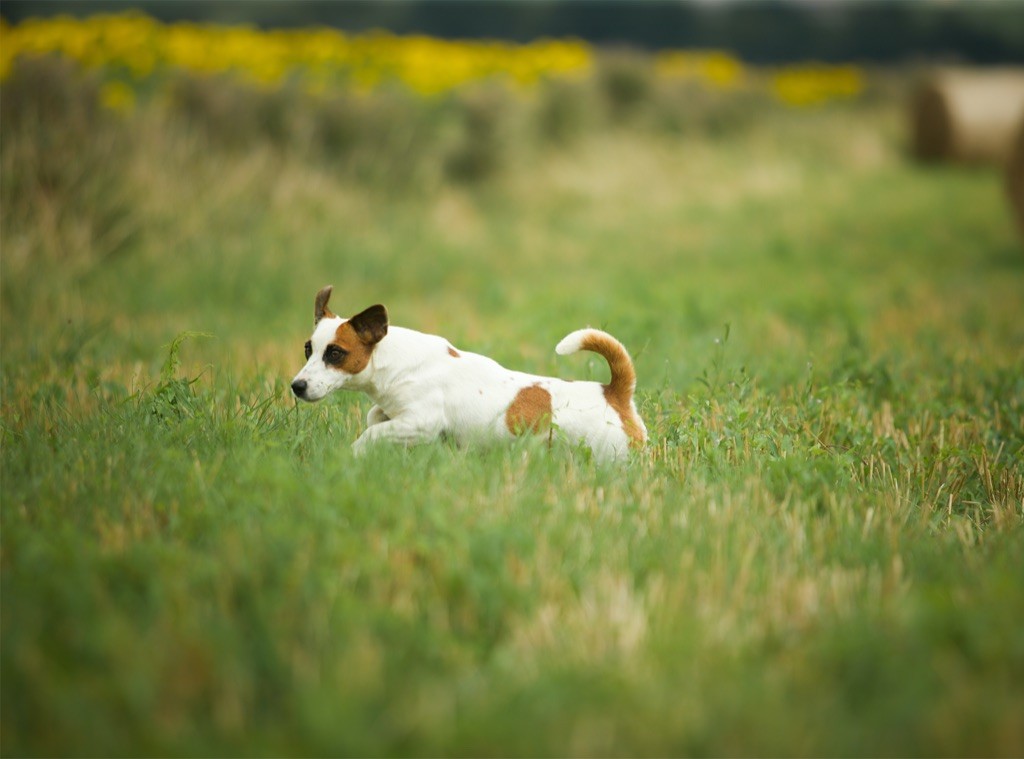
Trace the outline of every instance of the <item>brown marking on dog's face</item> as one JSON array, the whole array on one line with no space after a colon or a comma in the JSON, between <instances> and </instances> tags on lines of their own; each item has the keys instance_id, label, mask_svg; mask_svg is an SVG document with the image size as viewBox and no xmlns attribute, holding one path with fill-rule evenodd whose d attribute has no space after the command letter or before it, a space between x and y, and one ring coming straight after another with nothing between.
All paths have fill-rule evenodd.
<instances>
[{"instance_id":1,"label":"brown marking on dog's face","mask_svg":"<svg viewBox=\"0 0 1024 759\"><path fill-rule=\"evenodd\" d=\"M460 358L461 354L455 349L449 345L447 349L448 355L454 358Z\"/></svg>"},{"instance_id":2,"label":"brown marking on dog's face","mask_svg":"<svg viewBox=\"0 0 1024 759\"><path fill-rule=\"evenodd\" d=\"M527 432L538 433L550 427L552 416L552 399L550 393L539 385L532 385L519 391L506 411L505 418L506 426L515 436Z\"/></svg>"},{"instance_id":3,"label":"brown marking on dog's face","mask_svg":"<svg viewBox=\"0 0 1024 759\"><path fill-rule=\"evenodd\" d=\"M380 304L369 308L338 326L333 340L325 349L323 357L325 364L334 369L350 374L357 374L365 369L376 346L387 333L388 321L386 309Z\"/></svg>"},{"instance_id":4,"label":"brown marking on dog's face","mask_svg":"<svg viewBox=\"0 0 1024 759\"><path fill-rule=\"evenodd\" d=\"M329 367L350 374L359 374L368 364L375 345L368 345L359 339L349 322L344 322L337 329L333 340L325 349L323 356L324 363Z\"/></svg>"}]
</instances>

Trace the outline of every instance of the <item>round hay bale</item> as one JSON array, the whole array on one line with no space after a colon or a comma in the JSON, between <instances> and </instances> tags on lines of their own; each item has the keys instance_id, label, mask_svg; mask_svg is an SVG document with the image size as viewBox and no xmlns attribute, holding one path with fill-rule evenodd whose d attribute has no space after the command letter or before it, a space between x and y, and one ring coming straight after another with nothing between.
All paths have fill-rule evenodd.
<instances>
[{"instance_id":1,"label":"round hay bale","mask_svg":"<svg viewBox=\"0 0 1024 759\"><path fill-rule=\"evenodd\" d=\"M1024 237L1024 118L1019 125L1014 146L1006 167L1006 189L1010 205L1015 217L1019 231Z\"/></svg>"},{"instance_id":2,"label":"round hay bale","mask_svg":"<svg viewBox=\"0 0 1024 759\"><path fill-rule=\"evenodd\" d=\"M956 69L935 72L920 86L911 101L912 151L917 158L927 161L952 161L974 163L1002 164L1009 156L1018 125L1024 115L1024 69L1008 69L976 70Z\"/></svg>"}]
</instances>

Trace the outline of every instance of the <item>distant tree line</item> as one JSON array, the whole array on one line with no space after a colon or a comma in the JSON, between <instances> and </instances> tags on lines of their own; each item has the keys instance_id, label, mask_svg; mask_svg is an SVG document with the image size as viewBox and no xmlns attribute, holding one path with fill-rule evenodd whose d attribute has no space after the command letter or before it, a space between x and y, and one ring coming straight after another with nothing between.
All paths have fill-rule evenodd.
<instances>
[{"instance_id":1,"label":"distant tree line","mask_svg":"<svg viewBox=\"0 0 1024 759\"><path fill-rule=\"evenodd\" d=\"M724 48L753 63L776 63L809 60L896 63L923 61L972 62L981 64L1024 63L1024 2L973 0L950 1L926 0L838 2L823 0L682 2L634 0L294 0L4 0L0 12L10 23L27 17L63 13L78 16L137 9L164 21L192 20L225 23L250 23L264 28L327 25L354 32L383 29L399 34L417 33L446 38L493 38L525 42L540 37L577 37L603 46L630 46L650 50L669 48Z\"/></svg>"}]
</instances>

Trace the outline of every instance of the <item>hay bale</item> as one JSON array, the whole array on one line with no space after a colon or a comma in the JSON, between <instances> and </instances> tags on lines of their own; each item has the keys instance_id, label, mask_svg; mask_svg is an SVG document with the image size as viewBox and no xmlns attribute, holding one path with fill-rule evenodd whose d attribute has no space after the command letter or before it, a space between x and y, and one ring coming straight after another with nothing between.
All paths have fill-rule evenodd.
<instances>
[{"instance_id":1,"label":"hay bale","mask_svg":"<svg viewBox=\"0 0 1024 759\"><path fill-rule=\"evenodd\" d=\"M1006 189L1010 205L1015 217L1020 233L1024 237L1024 120L1023 118L1018 127L1016 140L1006 167Z\"/></svg>"},{"instance_id":2,"label":"hay bale","mask_svg":"<svg viewBox=\"0 0 1024 759\"><path fill-rule=\"evenodd\" d=\"M927 161L952 161L974 163L1004 164L1011 151L1017 128L1024 116L1024 69L1003 69L979 70L955 69L936 71L919 87L911 102L912 150L917 158Z\"/></svg>"}]
</instances>

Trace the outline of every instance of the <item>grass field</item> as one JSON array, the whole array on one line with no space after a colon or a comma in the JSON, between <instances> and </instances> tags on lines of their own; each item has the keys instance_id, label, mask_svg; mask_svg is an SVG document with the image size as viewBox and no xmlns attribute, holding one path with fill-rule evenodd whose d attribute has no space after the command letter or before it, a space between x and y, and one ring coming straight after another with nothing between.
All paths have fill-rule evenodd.
<instances>
[{"instance_id":1,"label":"grass field","mask_svg":"<svg viewBox=\"0 0 1024 759\"><path fill-rule=\"evenodd\" d=\"M67 163L21 156L17 135L5 133L2 280L2 753L6 755L1022 755L1024 748L1024 261L994 172L914 166L905 160L898 104L885 99L802 111L768 109L753 126L723 135L654 133L628 127L595 130L562 149L525 150L486 183L441 182L417 191L382 191L267 144L227 151L144 110L93 132ZM287 385L302 363L316 289L330 282L339 314L384 301L395 324L443 334L456 345L530 372L604 379L600 358L554 356L554 344L587 323L613 332L634 354L651 445L623 467L598 467L581 451L533 440L482 451L438 445L350 454L369 402L341 393L316 406L296 406ZM58 180L18 175L22 165L49 166Z\"/></svg>"}]
</instances>

